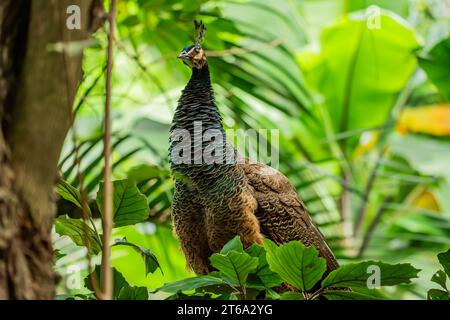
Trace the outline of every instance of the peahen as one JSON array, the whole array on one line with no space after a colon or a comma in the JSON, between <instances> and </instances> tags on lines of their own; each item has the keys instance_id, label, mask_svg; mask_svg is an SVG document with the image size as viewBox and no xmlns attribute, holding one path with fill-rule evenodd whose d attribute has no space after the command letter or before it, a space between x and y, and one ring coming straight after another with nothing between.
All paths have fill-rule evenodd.
<instances>
[{"instance_id":1,"label":"peahen","mask_svg":"<svg viewBox=\"0 0 450 320\"><path fill-rule=\"evenodd\" d=\"M261 243L265 236L278 244L298 239L306 246L314 246L319 250L319 254L327 260L327 273L337 268L338 264L324 237L314 224L308 214L294 187L282 173L264 164L251 162L241 158L233 148L224 148L232 152L223 151L223 159L228 161L205 161L204 154L208 154L211 144L223 142L223 146L229 146L222 123L221 116L215 102L206 55L201 44L205 30L204 24L196 22L197 37L194 44L184 48L178 57L192 69L192 75L181 96L172 122L169 152L171 169L175 179L175 189L172 208L172 217L176 233L179 238L188 265L196 274L206 274L213 270L208 259L212 253L220 251L224 244L238 234L246 247L254 243ZM214 132L207 138L196 142L200 136L208 137L208 132Z\"/></svg>"}]
</instances>

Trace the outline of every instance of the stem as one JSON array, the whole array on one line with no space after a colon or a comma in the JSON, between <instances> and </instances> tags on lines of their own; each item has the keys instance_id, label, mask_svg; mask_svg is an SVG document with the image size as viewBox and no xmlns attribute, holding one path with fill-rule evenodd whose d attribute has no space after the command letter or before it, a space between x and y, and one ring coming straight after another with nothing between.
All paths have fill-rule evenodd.
<instances>
[{"instance_id":1,"label":"stem","mask_svg":"<svg viewBox=\"0 0 450 320\"><path fill-rule=\"evenodd\" d=\"M385 146L381 151L379 155L376 163L370 174L365 190L363 199L358 211L357 214L354 227L354 237L357 237L360 232L362 226L362 222L364 219L367 209L367 205L369 201L370 195L376 179L377 178L378 170L380 169L382 161L387 150Z\"/></svg>"},{"instance_id":2,"label":"stem","mask_svg":"<svg viewBox=\"0 0 450 320\"><path fill-rule=\"evenodd\" d=\"M381 218L385 211L387 207L388 203L392 201L392 197L390 196L386 198L385 199L379 208L368 229L365 235L362 243L360 248L358 252L357 258L361 258L366 250L371 239L373 235L375 229L378 224L381 220Z\"/></svg>"},{"instance_id":3,"label":"stem","mask_svg":"<svg viewBox=\"0 0 450 320\"><path fill-rule=\"evenodd\" d=\"M111 250L110 242L113 222L113 191L112 176L111 153L111 78L113 62L113 50L114 32L116 12L116 0L111 0L111 8L108 16L109 26L107 59L106 82L105 110L104 121L104 150L103 154L104 158L104 190L103 213L103 244L101 281L102 285L102 300L111 300L113 284L112 271L110 262Z\"/></svg>"}]
</instances>

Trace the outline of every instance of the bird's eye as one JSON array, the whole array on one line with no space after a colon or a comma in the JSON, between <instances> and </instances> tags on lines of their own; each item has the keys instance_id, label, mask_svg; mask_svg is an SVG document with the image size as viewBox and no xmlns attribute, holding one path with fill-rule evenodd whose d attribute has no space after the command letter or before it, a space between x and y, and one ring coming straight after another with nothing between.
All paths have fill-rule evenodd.
<instances>
[{"instance_id":1,"label":"bird's eye","mask_svg":"<svg viewBox=\"0 0 450 320\"><path fill-rule=\"evenodd\" d=\"M198 48L195 48L194 51L197 55L200 51Z\"/></svg>"}]
</instances>

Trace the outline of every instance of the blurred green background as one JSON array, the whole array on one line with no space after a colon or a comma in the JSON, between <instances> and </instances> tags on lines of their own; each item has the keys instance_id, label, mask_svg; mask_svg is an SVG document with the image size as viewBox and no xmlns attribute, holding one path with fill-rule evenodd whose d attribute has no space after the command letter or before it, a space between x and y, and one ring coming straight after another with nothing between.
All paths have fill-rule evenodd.
<instances>
[{"instance_id":1,"label":"blurred green background","mask_svg":"<svg viewBox=\"0 0 450 320\"><path fill-rule=\"evenodd\" d=\"M147 196L150 212L149 222L114 229L114 238L123 238L152 250L158 258L163 271L146 276L142 260L138 253L125 246L113 247L113 264L132 285L156 288L168 282L190 276L170 224L170 205L173 183L168 170L168 129L181 91L189 79L190 70L175 58L183 47L193 42L193 18L202 19L207 27L204 47L207 51L213 85L225 126L230 129L279 129L279 169L291 179L339 260L344 263L352 260L371 259L393 262L409 262L423 270L412 286L395 288L388 292L391 297L399 299L423 299L432 285L429 279L439 266L435 255L450 245L450 49L450 2L441 0L309 0L225 1L119 0L112 97L113 113L114 179L135 178L141 191ZM74 147L78 146L85 187L90 196L95 197L102 174L101 136L103 115L106 32L101 30L96 33L95 45L85 50L84 73L76 104L76 122L66 141L60 163L62 177L78 188ZM77 266L86 275L85 248L78 247L67 237L54 233L55 248L66 255L57 260L55 267L64 278ZM57 214L76 216L61 199ZM87 289L67 290L62 281L58 294L83 292Z\"/></svg>"}]
</instances>

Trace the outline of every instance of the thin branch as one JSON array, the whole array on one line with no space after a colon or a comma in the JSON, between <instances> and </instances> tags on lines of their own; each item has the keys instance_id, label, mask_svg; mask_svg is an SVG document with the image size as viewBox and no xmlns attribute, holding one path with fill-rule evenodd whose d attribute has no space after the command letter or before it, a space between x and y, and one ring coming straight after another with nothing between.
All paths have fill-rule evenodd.
<instances>
[{"instance_id":1,"label":"thin branch","mask_svg":"<svg viewBox=\"0 0 450 320\"><path fill-rule=\"evenodd\" d=\"M380 206L367 231L365 235L362 243L359 249L357 256L357 258L361 258L366 250L371 239L373 235L375 229L378 224L381 220L381 218L384 213L388 208L388 204L394 199L390 196L386 197L382 204Z\"/></svg>"},{"instance_id":2,"label":"thin branch","mask_svg":"<svg viewBox=\"0 0 450 320\"><path fill-rule=\"evenodd\" d=\"M103 220L103 244L101 276L102 280L102 299L107 300L112 300L112 295L113 282L112 271L110 262L111 250L110 242L113 223L113 185L112 181L111 144L111 79L113 63L114 27L115 29L116 7L116 0L111 0L111 8L108 16L109 26L108 41L107 58L106 81L105 111L104 120L104 179Z\"/></svg>"},{"instance_id":3,"label":"thin branch","mask_svg":"<svg viewBox=\"0 0 450 320\"><path fill-rule=\"evenodd\" d=\"M140 56L138 52L136 51L133 53L128 52L127 48L119 41L116 40L115 42L118 48L129 58L133 60L141 71L150 78L151 81L153 81L157 88L163 96L165 100L168 107L172 106L171 105L171 101L167 94L167 92L157 76L154 75L142 61Z\"/></svg>"},{"instance_id":4,"label":"thin branch","mask_svg":"<svg viewBox=\"0 0 450 320\"><path fill-rule=\"evenodd\" d=\"M363 198L355 219L354 229L353 232L355 237L358 235L361 229L362 223L364 219L371 192L373 187L383 160L387 149L385 146L381 151L379 155L376 163L370 174L364 193L364 197Z\"/></svg>"}]
</instances>

